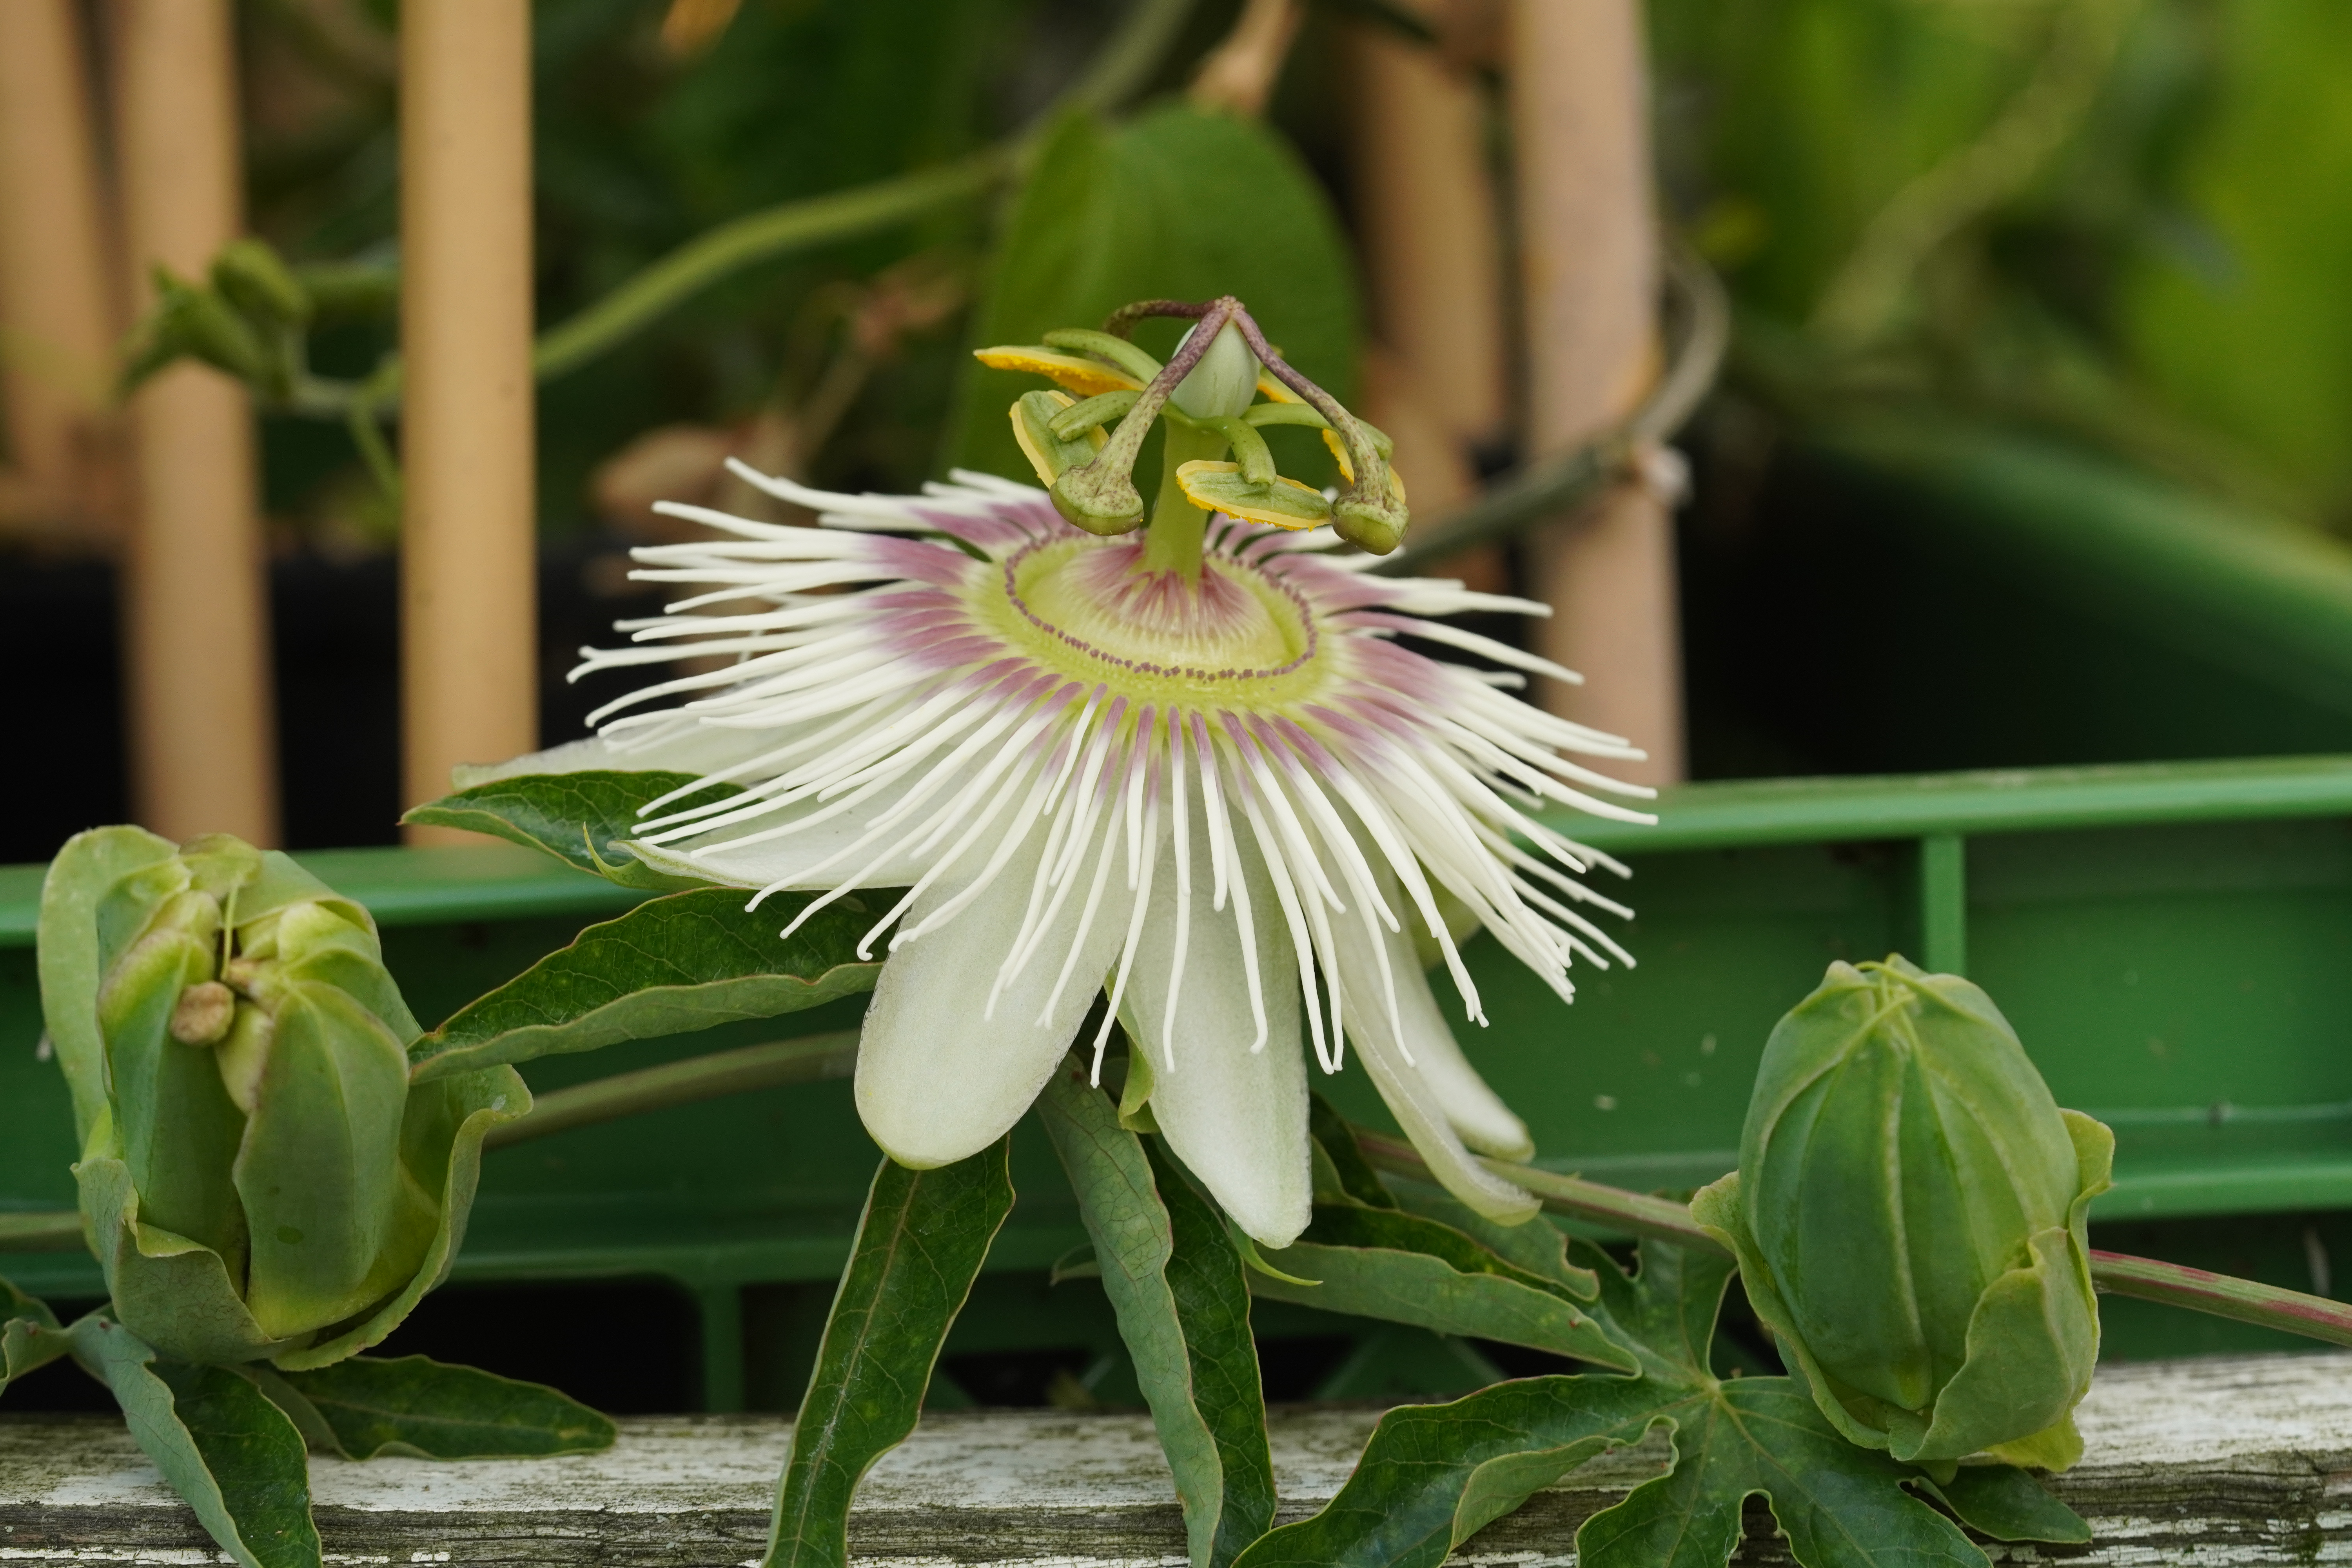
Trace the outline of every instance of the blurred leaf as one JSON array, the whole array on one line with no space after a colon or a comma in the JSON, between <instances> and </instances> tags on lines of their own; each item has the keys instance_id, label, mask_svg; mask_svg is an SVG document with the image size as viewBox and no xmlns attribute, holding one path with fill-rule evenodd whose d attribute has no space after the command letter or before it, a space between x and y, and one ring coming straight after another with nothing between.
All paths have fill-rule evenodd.
<instances>
[{"instance_id":1,"label":"blurred leaf","mask_svg":"<svg viewBox=\"0 0 2352 1568\"><path fill-rule=\"evenodd\" d=\"M2175 407L2250 444L2340 507L2352 498L2352 459L2343 437L2352 416L2352 216L2341 202L2315 197L2352 183L2352 95L2344 90L2344 62L2352 56L2352 9L2332 0L2267 0L2262 5L2216 7L2209 16L2215 69L2196 121L2183 132L2172 210L2154 215L2117 289L2116 317L2125 350Z\"/></svg>"},{"instance_id":2,"label":"blurred leaf","mask_svg":"<svg viewBox=\"0 0 2352 1568\"><path fill-rule=\"evenodd\" d=\"M419 1084L496 1063L511 1063L789 1013L872 989L881 962L858 960L855 947L870 922L844 900L828 906L782 941L778 933L814 895L782 895L747 911L747 894L736 889L704 889L653 899L614 921L589 926L574 942L468 1005L411 1046L412 1077Z\"/></svg>"},{"instance_id":3,"label":"blurred leaf","mask_svg":"<svg viewBox=\"0 0 2352 1568\"><path fill-rule=\"evenodd\" d=\"M1012 208L993 256L989 287L973 328L975 345L1035 342L1055 327L1095 327L1118 306L1148 298L1202 300L1230 292L1241 298L1284 357L1345 403L1353 397L1359 321L1355 278L1344 239L1319 184L1279 133L1255 121L1171 105L1113 129L1086 114L1071 113L1049 135ZM1032 476L1003 411L1038 383L1035 377L966 364L947 447L951 462L1027 481ZM1143 346L1164 356L1181 329L1156 322L1139 332ZM1148 471L1138 481L1150 494Z\"/></svg>"},{"instance_id":4,"label":"blurred leaf","mask_svg":"<svg viewBox=\"0 0 2352 1568\"><path fill-rule=\"evenodd\" d=\"M411 809L402 817L403 823L448 826L490 835L549 853L574 867L633 887L673 889L688 885L649 869L622 845L639 834L639 808L695 783L697 775L662 771L592 770L568 773L516 775L473 786ZM731 785L717 784L664 805L664 812L701 805L740 793Z\"/></svg>"},{"instance_id":5,"label":"blurred leaf","mask_svg":"<svg viewBox=\"0 0 2352 1568\"><path fill-rule=\"evenodd\" d=\"M913 1430L941 1346L1013 1201L1007 1139L948 1167L917 1172L885 1159L875 1175L853 1252L832 1307L782 1477L763 1568L847 1568L846 1518L856 1487L874 1463Z\"/></svg>"},{"instance_id":6,"label":"blurred leaf","mask_svg":"<svg viewBox=\"0 0 2352 1568\"><path fill-rule=\"evenodd\" d=\"M1654 9L1660 76L1705 108L1675 123L1668 159L1699 163L1721 212L1745 209L1753 237L1732 279L1743 300L1790 321L1802 320L1871 221L1908 182L1980 136L2032 73L2050 8L2040 5L1987 7L1891 5L1873 0L1658 0Z\"/></svg>"},{"instance_id":7,"label":"blurred leaf","mask_svg":"<svg viewBox=\"0 0 2352 1568\"><path fill-rule=\"evenodd\" d=\"M552 1388L417 1356L392 1358L355 1357L316 1371L273 1374L319 1419L313 1440L321 1436L345 1459L363 1460L389 1453L438 1459L541 1456L600 1451L610 1447L615 1435L611 1420ZM297 1426L311 1426L296 1415Z\"/></svg>"},{"instance_id":8,"label":"blurred leaf","mask_svg":"<svg viewBox=\"0 0 2352 1568\"><path fill-rule=\"evenodd\" d=\"M1072 1057L1058 1068L1038 1100L1038 1112L1076 1191L1097 1266L1175 1481L1194 1568L1221 1568L1272 1524L1275 1494L1257 1360L1249 1325L1249 1299L1242 1265L1217 1214L1172 1167L1153 1158L1142 1137L1120 1125L1116 1106L1087 1081L1086 1068Z\"/></svg>"},{"instance_id":9,"label":"blurred leaf","mask_svg":"<svg viewBox=\"0 0 2352 1568\"><path fill-rule=\"evenodd\" d=\"M310 1512L305 1442L290 1419L248 1378L233 1369L166 1361L117 1323L94 1313L73 1325L76 1357L109 1385L121 1407L133 1437L174 1490L189 1504L217 1545L245 1568L320 1568L322 1549Z\"/></svg>"}]
</instances>

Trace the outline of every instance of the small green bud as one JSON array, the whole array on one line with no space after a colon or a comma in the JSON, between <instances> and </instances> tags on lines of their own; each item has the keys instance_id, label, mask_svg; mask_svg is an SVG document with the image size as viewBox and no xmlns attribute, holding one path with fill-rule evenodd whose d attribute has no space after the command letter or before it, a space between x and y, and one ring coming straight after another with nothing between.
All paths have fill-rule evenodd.
<instances>
[{"instance_id":1,"label":"small green bud","mask_svg":"<svg viewBox=\"0 0 2352 1568\"><path fill-rule=\"evenodd\" d=\"M1897 956L1884 963L1832 964L1822 985L1781 1021L1767 1044L1742 1135L1739 1170L1699 1194L1693 1216L1736 1252L1750 1300L1826 1416L1851 1439L1908 1462L1948 1463L1985 1449L2015 1462L2063 1469L2081 1454L2071 1413L2089 1387L2100 1332L2087 1260L2087 1205L2107 1184L2113 1136L2093 1119L2060 1110L2007 1022L1982 990L1956 975L1927 975Z\"/></svg>"},{"instance_id":2,"label":"small green bud","mask_svg":"<svg viewBox=\"0 0 2352 1568\"><path fill-rule=\"evenodd\" d=\"M301 327L309 322L313 307L306 290L267 241L248 237L231 241L217 253L210 268L214 289L249 318L281 327Z\"/></svg>"},{"instance_id":3,"label":"small green bud","mask_svg":"<svg viewBox=\"0 0 2352 1568\"><path fill-rule=\"evenodd\" d=\"M1238 416L1249 407L1255 396L1260 366L1237 326L1229 321L1223 326L1197 363L1173 390L1169 398L1181 411L1201 421ZM1196 327L1186 333L1184 342L1189 342Z\"/></svg>"}]
</instances>

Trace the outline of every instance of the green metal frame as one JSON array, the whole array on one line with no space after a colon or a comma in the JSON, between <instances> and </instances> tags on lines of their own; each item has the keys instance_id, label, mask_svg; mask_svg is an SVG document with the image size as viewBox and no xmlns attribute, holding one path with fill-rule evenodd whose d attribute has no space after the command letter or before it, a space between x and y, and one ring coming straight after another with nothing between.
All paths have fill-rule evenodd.
<instances>
[{"instance_id":1,"label":"green metal frame","mask_svg":"<svg viewBox=\"0 0 2352 1568\"><path fill-rule=\"evenodd\" d=\"M2104 1224L2173 1221L2198 1256L2297 1286L2319 1283L2339 1220L2310 1212L2352 1207L2352 757L1693 785L1671 793L1654 829L1579 819L1559 826L1633 865L1634 970L1578 970L1579 1001L1569 1008L1486 942L1468 954L1492 1026L1462 1031L1474 1060L1535 1129L1544 1165L1643 1188L1691 1187L1729 1168L1755 1062L1772 1024L1833 961L1902 951L1931 968L1970 973L2000 1002L2060 1097L2116 1126L2118 1184L2095 1212ZM568 1131L491 1153L457 1280L659 1277L689 1292L701 1314L708 1407L789 1400L795 1351L842 1261L876 1155L858 1126L844 1082L766 1090ZM376 912L391 964L423 1018L441 1016L638 897L509 846L306 853L305 865ZM39 1031L32 947L41 868L0 868L0 1213L70 1207L72 1147L62 1081L29 1047ZM1043 1289L1042 1273L1083 1237L1051 1152L1025 1128L1015 1145L1016 1206L956 1348L1077 1343L1116 1362L1115 1335L1095 1296ZM545 1089L705 1051L854 1026L860 1000L792 1017L534 1063L526 1076ZM1475 1352L1365 1340L1325 1396L1475 1381ZM62 1298L99 1292L95 1263L76 1253L24 1253L0 1262L21 1285ZM2162 1325L2198 1320L2113 1317L2109 1342L2139 1353L2241 1343ZM1353 1331L1339 1319L1271 1309L1261 1331L1298 1335ZM1360 1073L1325 1085L1350 1115L1388 1121Z\"/></svg>"}]
</instances>

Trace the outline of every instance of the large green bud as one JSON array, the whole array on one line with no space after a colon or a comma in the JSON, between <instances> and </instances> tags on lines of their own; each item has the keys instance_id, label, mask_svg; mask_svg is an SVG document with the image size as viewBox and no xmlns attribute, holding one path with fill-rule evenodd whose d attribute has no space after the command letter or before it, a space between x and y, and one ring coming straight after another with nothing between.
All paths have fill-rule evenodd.
<instances>
[{"instance_id":1,"label":"large green bud","mask_svg":"<svg viewBox=\"0 0 2352 1568\"><path fill-rule=\"evenodd\" d=\"M2098 1320L2088 1268L2086 1222L2089 1200L2108 1187L2113 1136L2095 1120L2059 1109L2009 1025L1983 990L1955 975L1930 975L1896 956L1883 963L1832 963L1822 985L1779 1024L1767 1044L1743 1131L1738 1171L1701 1192L1693 1215L1736 1251L1749 1299L1827 1417L1851 1439L1907 1461L1944 1464L1984 1449L2014 1462L2063 1469L2081 1455L2071 1413L2088 1389L2098 1346Z\"/></svg>"},{"instance_id":2,"label":"large green bud","mask_svg":"<svg viewBox=\"0 0 2352 1568\"><path fill-rule=\"evenodd\" d=\"M511 1068L492 1068L412 1088L406 1047L421 1033L383 963L373 919L283 856L219 835L177 846L136 827L106 827L75 837L53 862L44 887L38 954L46 1024L71 1089L82 1156L75 1168L86 1232L122 1325L170 1357L228 1364L268 1358L289 1369L321 1365L377 1343L445 1273L461 1240L487 1131L528 1110L530 1095Z\"/></svg>"}]
</instances>

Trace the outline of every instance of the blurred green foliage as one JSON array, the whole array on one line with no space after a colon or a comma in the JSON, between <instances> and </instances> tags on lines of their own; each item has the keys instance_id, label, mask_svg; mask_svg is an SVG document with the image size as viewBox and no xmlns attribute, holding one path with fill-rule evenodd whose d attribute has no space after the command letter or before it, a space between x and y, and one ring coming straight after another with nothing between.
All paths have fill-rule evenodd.
<instances>
[{"instance_id":1,"label":"blurred green foliage","mask_svg":"<svg viewBox=\"0 0 2352 1568\"><path fill-rule=\"evenodd\" d=\"M2352 178L2352 10L2336 0L1652 0L1663 167L1673 208L1730 281L1743 311L1741 372L1748 386L1813 416L1847 417L1908 403L2072 434L2210 488L2336 526L2352 526L2352 208L2335 197Z\"/></svg>"},{"instance_id":2,"label":"blurred green foliage","mask_svg":"<svg viewBox=\"0 0 2352 1568\"><path fill-rule=\"evenodd\" d=\"M1670 216L1729 279L1741 310L1739 384L1801 420L1871 417L1902 407L2063 433L2219 492L2346 529L2352 516L2352 210L2334 195L2352 183L2352 8L2339 0L1651 0L1660 161ZM595 468L647 431L685 423L741 444L762 418L797 432L799 469L819 484L906 489L955 460L1019 473L1001 415L1019 379L970 370L966 349L1092 318L1135 295L1240 292L1307 371L1345 395L1360 326L1354 269L1332 176L1347 121L1335 27L1377 24L1381 7L1332 0L1311 7L1267 126L1146 104L1126 118L1068 120L1038 150L1024 187L736 275L541 393L541 515L551 531L590 523ZM535 8L540 323L561 322L716 222L944 163L1008 137L1047 106L1133 7L1073 0L540 0ZM256 226L295 262L390 260L397 225L392 0L251 0L244 6ZM341 428L280 417L269 428L271 510L390 524ZM318 372L363 376L394 341L389 314L342 311L310 335ZM1234 17L1239 0L1202 0L1154 80L1172 88Z\"/></svg>"},{"instance_id":3,"label":"blurred green foliage","mask_svg":"<svg viewBox=\"0 0 2352 1568\"><path fill-rule=\"evenodd\" d=\"M664 27L674 8L663 0L541 0L533 6L538 317L542 327L562 321L710 225L762 207L945 162L1003 135L1042 104L1108 36L1118 9L1033 0L742 0L713 35L682 40ZM559 532L586 522L591 470L633 437L671 422L729 423L810 395L852 321L855 287L916 251L934 257L934 270L968 278L988 229L983 205L751 273L706 291L646 334L542 390L540 453L543 524ZM293 259L396 253L397 166L389 6L368 0L336 7L267 0L240 8L247 32L248 131L255 227ZM929 473L960 347L952 316L888 343L817 468L828 482L906 488ZM278 418L269 428L271 510L278 514L350 506L358 466L345 435L331 426ZM312 345L322 374L363 376L397 335L389 317L326 331ZM314 18L334 11L341 26L329 33Z\"/></svg>"}]
</instances>

